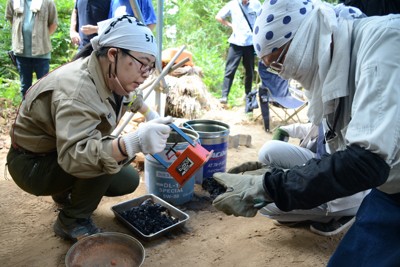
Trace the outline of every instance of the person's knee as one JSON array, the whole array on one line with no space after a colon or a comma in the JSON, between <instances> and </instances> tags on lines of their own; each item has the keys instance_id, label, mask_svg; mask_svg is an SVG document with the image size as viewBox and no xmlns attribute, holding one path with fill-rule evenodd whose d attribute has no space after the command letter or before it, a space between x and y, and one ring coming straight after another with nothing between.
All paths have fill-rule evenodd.
<instances>
[{"instance_id":1,"label":"person's knee","mask_svg":"<svg viewBox=\"0 0 400 267\"><path fill-rule=\"evenodd\" d=\"M137 171L125 169L119 175L114 178L112 183L111 183L109 188L106 193L106 196L119 196L129 194L135 191L139 185L140 179L140 177Z\"/></svg>"},{"instance_id":2,"label":"person's knee","mask_svg":"<svg viewBox=\"0 0 400 267\"><path fill-rule=\"evenodd\" d=\"M281 151L281 147L282 141L272 140L267 142L266 142L260 150L258 154L258 158L260 162L264 164L269 165L273 164L277 156L283 151Z\"/></svg>"},{"instance_id":3,"label":"person's knee","mask_svg":"<svg viewBox=\"0 0 400 267\"><path fill-rule=\"evenodd\" d=\"M139 185L139 182L140 178L138 175L134 177L132 177L126 181L125 180L125 184L124 188L129 192L125 192L125 194L127 194L131 193L135 191Z\"/></svg>"}]
</instances>

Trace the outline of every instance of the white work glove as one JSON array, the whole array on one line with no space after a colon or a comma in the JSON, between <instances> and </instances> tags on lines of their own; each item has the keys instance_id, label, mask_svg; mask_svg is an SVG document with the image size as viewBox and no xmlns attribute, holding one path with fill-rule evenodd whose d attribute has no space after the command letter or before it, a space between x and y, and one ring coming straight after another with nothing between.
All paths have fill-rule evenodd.
<instances>
[{"instance_id":1,"label":"white work glove","mask_svg":"<svg viewBox=\"0 0 400 267\"><path fill-rule=\"evenodd\" d=\"M212 203L214 207L228 215L250 217L254 217L259 209L274 201L271 198L265 191L263 186L264 180L264 175L246 175L223 173L214 173L213 178L220 184L226 188L226 192L218 196Z\"/></svg>"},{"instance_id":2,"label":"white work glove","mask_svg":"<svg viewBox=\"0 0 400 267\"><path fill-rule=\"evenodd\" d=\"M129 110L134 113L138 113L137 112L143 105L144 101L143 97L143 93L141 89L137 89L129 94L128 96L124 96L123 99L123 104L128 107Z\"/></svg>"},{"instance_id":3,"label":"white work glove","mask_svg":"<svg viewBox=\"0 0 400 267\"><path fill-rule=\"evenodd\" d=\"M138 127L137 131L123 135L122 139L125 144L126 151L129 157L129 158L133 158L137 152L142 152L145 154L153 154L158 153L164 150L170 133L172 129L166 124L172 123L172 116L162 117L153 120L149 122L143 123Z\"/></svg>"}]
</instances>

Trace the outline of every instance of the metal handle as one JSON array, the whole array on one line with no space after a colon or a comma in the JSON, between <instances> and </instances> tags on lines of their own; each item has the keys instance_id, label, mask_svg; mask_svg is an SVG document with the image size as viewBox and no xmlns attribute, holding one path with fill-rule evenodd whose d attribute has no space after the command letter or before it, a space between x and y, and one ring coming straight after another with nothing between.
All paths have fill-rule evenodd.
<instances>
[{"instance_id":1,"label":"metal handle","mask_svg":"<svg viewBox=\"0 0 400 267\"><path fill-rule=\"evenodd\" d=\"M187 141L190 145L195 146L196 144L190 137L183 132L180 128L175 125L175 124L172 123L168 125L174 130Z\"/></svg>"},{"instance_id":2,"label":"metal handle","mask_svg":"<svg viewBox=\"0 0 400 267\"><path fill-rule=\"evenodd\" d=\"M152 154L153 157L161 164L162 164L167 170L169 166L167 162L162 159L162 157L157 154Z\"/></svg>"}]
</instances>

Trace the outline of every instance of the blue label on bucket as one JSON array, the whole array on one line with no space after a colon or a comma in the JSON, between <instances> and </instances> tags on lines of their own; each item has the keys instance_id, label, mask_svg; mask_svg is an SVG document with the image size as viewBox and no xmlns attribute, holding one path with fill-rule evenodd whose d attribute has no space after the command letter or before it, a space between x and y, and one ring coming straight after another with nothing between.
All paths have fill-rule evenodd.
<instances>
[{"instance_id":1,"label":"blue label on bucket","mask_svg":"<svg viewBox=\"0 0 400 267\"><path fill-rule=\"evenodd\" d=\"M229 143L225 142L220 144L208 145L202 144L203 147L209 151L213 150L213 152L212 156L209 160L203 167L203 178L212 178L213 174L217 172L225 172L226 168L227 156L227 150L228 144Z\"/></svg>"}]
</instances>

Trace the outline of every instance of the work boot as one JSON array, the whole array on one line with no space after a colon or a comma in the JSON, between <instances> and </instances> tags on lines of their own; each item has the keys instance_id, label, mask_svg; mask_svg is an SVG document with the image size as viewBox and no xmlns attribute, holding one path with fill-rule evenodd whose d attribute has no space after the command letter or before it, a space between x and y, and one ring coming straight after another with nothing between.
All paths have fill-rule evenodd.
<instances>
[{"instance_id":1,"label":"work boot","mask_svg":"<svg viewBox=\"0 0 400 267\"><path fill-rule=\"evenodd\" d=\"M53 227L53 229L56 235L64 239L70 240L74 242L84 237L98 233L102 232L101 231L100 229L96 227L91 218L87 219L78 219L73 223L69 225L65 225L60 221L59 217L58 217Z\"/></svg>"},{"instance_id":2,"label":"work boot","mask_svg":"<svg viewBox=\"0 0 400 267\"><path fill-rule=\"evenodd\" d=\"M53 200L56 204L62 208L62 207L69 206L71 203L71 190L66 190L66 191L59 193L55 194L51 196Z\"/></svg>"}]
</instances>

